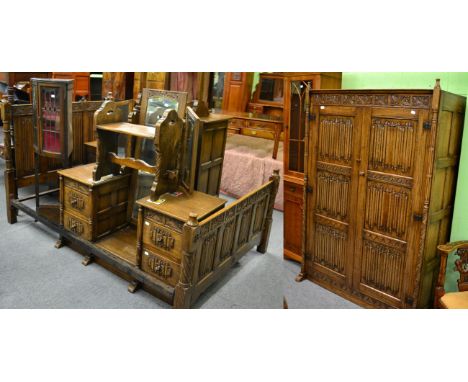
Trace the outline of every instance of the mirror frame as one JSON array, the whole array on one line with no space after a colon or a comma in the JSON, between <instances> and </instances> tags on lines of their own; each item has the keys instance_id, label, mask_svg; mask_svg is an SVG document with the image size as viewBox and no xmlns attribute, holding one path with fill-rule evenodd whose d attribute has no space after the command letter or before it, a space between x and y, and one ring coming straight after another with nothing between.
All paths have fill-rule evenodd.
<instances>
[{"instance_id":1,"label":"mirror frame","mask_svg":"<svg viewBox=\"0 0 468 382\"><path fill-rule=\"evenodd\" d=\"M144 88L142 92L142 101L140 111L139 122L137 122L141 125L146 125L145 122L148 103L149 98L153 96L160 96L169 98L178 102L178 109L176 110L180 118L184 118L185 110L187 102L188 93L184 92L180 92L156 89Z\"/></svg>"}]
</instances>

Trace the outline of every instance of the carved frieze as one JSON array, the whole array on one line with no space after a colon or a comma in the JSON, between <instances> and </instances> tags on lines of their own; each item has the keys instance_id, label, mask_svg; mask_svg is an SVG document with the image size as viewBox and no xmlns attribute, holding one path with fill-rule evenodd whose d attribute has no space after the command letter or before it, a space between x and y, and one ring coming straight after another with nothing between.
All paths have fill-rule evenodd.
<instances>
[{"instance_id":1,"label":"carved frieze","mask_svg":"<svg viewBox=\"0 0 468 382\"><path fill-rule=\"evenodd\" d=\"M396 176L378 172L369 171L367 175L367 179L376 181L383 182L397 186L401 186L412 189L413 185L413 178L407 177Z\"/></svg>"},{"instance_id":2,"label":"carved frieze","mask_svg":"<svg viewBox=\"0 0 468 382\"><path fill-rule=\"evenodd\" d=\"M312 94L311 101L312 105L333 105L356 106L374 106L397 107L429 108L431 103L431 95L392 94L373 94L353 93L339 93L335 94L331 93Z\"/></svg>"},{"instance_id":3,"label":"carved frieze","mask_svg":"<svg viewBox=\"0 0 468 382\"><path fill-rule=\"evenodd\" d=\"M66 178L64 182L65 186L76 190L81 192L87 195L89 194L89 187L81 183L75 181L68 178Z\"/></svg>"},{"instance_id":4,"label":"carved frieze","mask_svg":"<svg viewBox=\"0 0 468 382\"><path fill-rule=\"evenodd\" d=\"M145 209L145 218L149 219L158 224L166 226L166 227L175 231L179 233L182 233L184 222L182 222L178 220L148 209Z\"/></svg>"}]
</instances>

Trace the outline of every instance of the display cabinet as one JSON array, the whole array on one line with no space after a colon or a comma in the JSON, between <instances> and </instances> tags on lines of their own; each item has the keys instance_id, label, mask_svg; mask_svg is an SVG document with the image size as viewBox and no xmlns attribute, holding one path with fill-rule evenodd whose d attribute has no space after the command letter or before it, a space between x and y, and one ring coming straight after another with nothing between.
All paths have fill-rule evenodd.
<instances>
[{"instance_id":1,"label":"display cabinet","mask_svg":"<svg viewBox=\"0 0 468 382\"><path fill-rule=\"evenodd\" d=\"M300 228L302 223L303 209L304 177L305 127L310 122L306 120L305 102L307 89L313 90L318 89L341 89L341 73L282 73L284 94L284 198L284 219L285 223L284 238L284 257L296 261L301 261L302 243L302 232ZM268 90L262 92L272 98L276 93L279 100L279 86L270 83Z\"/></svg>"},{"instance_id":2,"label":"display cabinet","mask_svg":"<svg viewBox=\"0 0 468 382\"><path fill-rule=\"evenodd\" d=\"M65 167L68 163L73 147L72 120L72 105L74 84L73 80L49 79L41 79L31 78L32 87L33 103L34 148L36 153L41 156L61 159Z\"/></svg>"}]
</instances>

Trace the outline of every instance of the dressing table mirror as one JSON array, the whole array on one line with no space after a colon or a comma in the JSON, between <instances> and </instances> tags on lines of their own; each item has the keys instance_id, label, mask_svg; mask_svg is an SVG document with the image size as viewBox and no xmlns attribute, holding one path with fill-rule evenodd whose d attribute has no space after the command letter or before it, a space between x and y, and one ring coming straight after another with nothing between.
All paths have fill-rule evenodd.
<instances>
[{"instance_id":1,"label":"dressing table mirror","mask_svg":"<svg viewBox=\"0 0 468 382\"><path fill-rule=\"evenodd\" d=\"M180 118L184 117L187 100L187 92L181 92L144 88L142 92L138 123L144 125L154 127L163 116L166 110L175 110ZM154 167L156 159L154 144L153 140L143 138L137 143L136 148L135 157L140 159ZM138 176L136 180L136 197L140 198L150 193L151 186L153 181L154 175L138 169ZM137 209L135 205L132 217L136 218Z\"/></svg>"}]
</instances>

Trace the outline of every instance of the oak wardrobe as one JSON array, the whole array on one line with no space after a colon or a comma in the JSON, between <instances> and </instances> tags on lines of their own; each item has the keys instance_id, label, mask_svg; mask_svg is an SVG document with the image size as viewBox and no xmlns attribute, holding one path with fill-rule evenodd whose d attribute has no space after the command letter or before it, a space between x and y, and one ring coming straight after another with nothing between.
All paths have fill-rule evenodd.
<instances>
[{"instance_id":1,"label":"oak wardrobe","mask_svg":"<svg viewBox=\"0 0 468 382\"><path fill-rule=\"evenodd\" d=\"M389 307L402 308L431 306L439 265L436 250L437 245L449 241L466 101L465 97L441 91L438 80L433 90L321 90L311 92L309 123L306 130L305 179L304 259L299 280L307 278L344 297L365 307Z\"/></svg>"}]
</instances>

